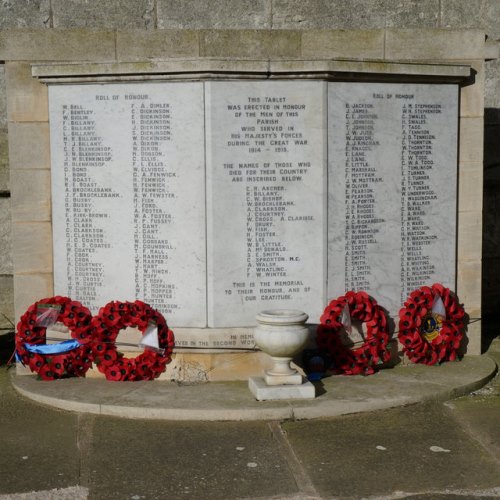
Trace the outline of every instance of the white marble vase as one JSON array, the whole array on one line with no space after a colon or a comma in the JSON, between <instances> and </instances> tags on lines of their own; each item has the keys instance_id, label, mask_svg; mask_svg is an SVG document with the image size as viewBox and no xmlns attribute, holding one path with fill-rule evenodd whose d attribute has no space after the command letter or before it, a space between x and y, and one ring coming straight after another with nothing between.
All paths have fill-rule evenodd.
<instances>
[{"instance_id":1,"label":"white marble vase","mask_svg":"<svg viewBox=\"0 0 500 500\"><path fill-rule=\"evenodd\" d=\"M308 330L305 324L309 316L301 311L284 309L264 310L256 316L258 325L254 333L255 341L258 347L272 358L274 365L271 369L267 370L264 378L267 385L298 385L303 383L302 376L289 365L292 359L304 346L308 339Z\"/></svg>"}]
</instances>

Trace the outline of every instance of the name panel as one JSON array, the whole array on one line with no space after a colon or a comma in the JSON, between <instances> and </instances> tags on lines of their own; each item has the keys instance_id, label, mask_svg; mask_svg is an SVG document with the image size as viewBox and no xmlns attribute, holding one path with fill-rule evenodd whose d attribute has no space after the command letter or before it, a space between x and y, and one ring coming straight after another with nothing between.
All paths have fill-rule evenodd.
<instances>
[{"instance_id":1,"label":"name panel","mask_svg":"<svg viewBox=\"0 0 500 500\"><path fill-rule=\"evenodd\" d=\"M458 89L453 85L407 84L330 83L328 107L329 125L329 165L328 294L333 298L349 290L364 290L375 297L395 317L409 293L420 286L440 282L451 288L455 287L457 145Z\"/></svg>"},{"instance_id":2,"label":"name panel","mask_svg":"<svg viewBox=\"0 0 500 500\"><path fill-rule=\"evenodd\" d=\"M206 326L205 189L204 168L203 83L131 84L120 84L51 86L49 90L52 170L55 292L79 300L94 311L111 300L144 300L165 314L170 324L186 326Z\"/></svg>"}]
</instances>

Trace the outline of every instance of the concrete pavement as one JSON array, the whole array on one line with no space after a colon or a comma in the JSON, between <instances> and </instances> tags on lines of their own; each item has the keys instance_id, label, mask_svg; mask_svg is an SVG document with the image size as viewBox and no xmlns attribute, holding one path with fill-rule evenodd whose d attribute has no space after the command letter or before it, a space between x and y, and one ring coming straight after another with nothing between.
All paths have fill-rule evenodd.
<instances>
[{"instance_id":1,"label":"concrete pavement","mask_svg":"<svg viewBox=\"0 0 500 500\"><path fill-rule=\"evenodd\" d=\"M498 377L466 396L444 402L444 387L436 380L445 366L429 370L434 380L409 375L404 389L431 383L439 398L427 397L423 402L377 411L308 420L290 419L216 422L118 418L97 413L61 410L39 404L19 395L12 387L4 366L0 368L0 499L70 498L109 499L301 499L484 498L500 498L500 385ZM493 343L488 354L500 363L500 339ZM354 378L339 377L338 383L346 383ZM449 365L461 367L465 373L466 364L454 363ZM396 388L388 385L388 393L392 394ZM375 380L378 375L360 381ZM375 390L370 397L378 397Z\"/></svg>"}]
</instances>

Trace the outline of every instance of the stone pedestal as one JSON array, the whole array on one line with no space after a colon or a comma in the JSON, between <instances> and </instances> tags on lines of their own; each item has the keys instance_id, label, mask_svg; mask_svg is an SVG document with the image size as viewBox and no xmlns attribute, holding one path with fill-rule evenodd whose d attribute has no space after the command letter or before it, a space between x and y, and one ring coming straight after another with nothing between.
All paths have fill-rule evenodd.
<instances>
[{"instance_id":1,"label":"stone pedestal","mask_svg":"<svg viewBox=\"0 0 500 500\"><path fill-rule=\"evenodd\" d=\"M258 347L271 356L274 364L272 368L267 370L264 377L250 377L249 382L249 388L257 400L296 399L315 398L315 387L309 382L304 380L302 376L289 365L292 359L304 346L308 338L308 330L305 324L309 316L300 311L281 309L260 312L256 317L258 324L254 334L255 341Z\"/></svg>"},{"instance_id":2,"label":"stone pedestal","mask_svg":"<svg viewBox=\"0 0 500 500\"><path fill-rule=\"evenodd\" d=\"M269 400L300 399L311 399L315 397L315 387L310 381L302 382L298 385L267 385L263 377L251 377L249 380L249 389L258 401Z\"/></svg>"}]
</instances>

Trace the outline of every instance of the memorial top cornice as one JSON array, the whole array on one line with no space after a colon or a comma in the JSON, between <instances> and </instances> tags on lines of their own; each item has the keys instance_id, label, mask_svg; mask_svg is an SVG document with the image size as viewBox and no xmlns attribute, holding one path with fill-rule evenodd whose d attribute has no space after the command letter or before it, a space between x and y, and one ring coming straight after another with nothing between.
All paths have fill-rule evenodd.
<instances>
[{"instance_id":1,"label":"memorial top cornice","mask_svg":"<svg viewBox=\"0 0 500 500\"><path fill-rule=\"evenodd\" d=\"M320 79L328 81L421 82L465 83L471 76L471 66L467 64L448 64L432 62L421 62L343 59L256 59L234 58L180 58L139 62L71 63L32 64L32 76L46 83L78 83L162 80L184 81L209 80L288 79Z\"/></svg>"},{"instance_id":2,"label":"memorial top cornice","mask_svg":"<svg viewBox=\"0 0 500 500\"><path fill-rule=\"evenodd\" d=\"M101 63L158 60L174 58L199 58L226 57L280 60L293 59L356 59L423 62L427 61L440 62L467 63L472 60L494 59L498 57L499 47L497 42L488 40L484 31L475 29L398 29L394 28L341 30L337 29L309 29L291 30L269 29L159 29L153 30L131 29L92 29L88 28L58 29L15 28L0 31L0 61L47 62L97 62Z\"/></svg>"}]
</instances>

